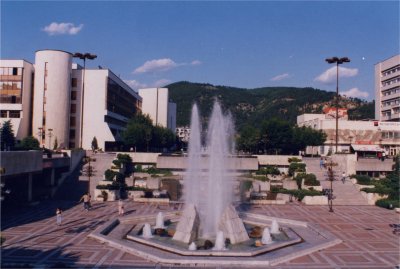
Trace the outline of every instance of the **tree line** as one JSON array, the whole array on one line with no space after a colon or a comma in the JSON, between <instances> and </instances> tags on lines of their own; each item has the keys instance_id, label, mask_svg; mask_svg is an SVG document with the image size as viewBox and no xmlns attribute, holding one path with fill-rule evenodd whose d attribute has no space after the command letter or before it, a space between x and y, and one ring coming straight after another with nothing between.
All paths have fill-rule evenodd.
<instances>
[{"instance_id":1,"label":"tree line","mask_svg":"<svg viewBox=\"0 0 400 269\"><path fill-rule=\"evenodd\" d=\"M254 154L297 154L301 151L305 150L306 146L316 146L323 145L326 140L326 134L320 130L315 130L309 127L301 127L295 126L286 121L278 119L263 120L259 127L248 125L246 125L239 130L237 141L237 150Z\"/></svg>"}]
</instances>

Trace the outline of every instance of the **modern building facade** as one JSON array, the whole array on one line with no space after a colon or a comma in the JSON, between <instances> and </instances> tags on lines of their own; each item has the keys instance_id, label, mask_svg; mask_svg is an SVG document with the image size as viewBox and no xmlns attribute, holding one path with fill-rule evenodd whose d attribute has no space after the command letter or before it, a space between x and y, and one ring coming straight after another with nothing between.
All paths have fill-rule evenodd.
<instances>
[{"instance_id":1,"label":"modern building facade","mask_svg":"<svg viewBox=\"0 0 400 269\"><path fill-rule=\"evenodd\" d=\"M0 60L0 125L9 120L10 120L17 140L20 140L32 133L31 125L32 118L34 70L34 65L24 60Z\"/></svg>"},{"instance_id":2,"label":"modern building facade","mask_svg":"<svg viewBox=\"0 0 400 269\"><path fill-rule=\"evenodd\" d=\"M122 132L125 128L129 119L141 109L142 98L124 82L109 69L84 69L80 65L73 63L73 55L69 52L57 50L40 50L36 52L34 65L22 60L4 60L0 61L1 73L1 122L11 119L16 136L19 140L29 135L35 136L43 147L54 148L56 140L58 148L79 148L90 149L93 138L96 137L99 147L103 149L118 150Z\"/></svg>"},{"instance_id":3,"label":"modern building facade","mask_svg":"<svg viewBox=\"0 0 400 269\"><path fill-rule=\"evenodd\" d=\"M400 121L400 55L397 55L376 64L375 67L375 119L382 121Z\"/></svg>"},{"instance_id":4,"label":"modern building facade","mask_svg":"<svg viewBox=\"0 0 400 269\"><path fill-rule=\"evenodd\" d=\"M148 88L144 89L139 89L139 95L143 98L142 109L142 113L149 115L152 120L154 125L159 125L168 128L174 132L176 128L176 103L171 102L169 99L169 95L168 88Z\"/></svg>"},{"instance_id":5,"label":"modern building facade","mask_svg":"<svg viewBox=\"0 0 400 269\"><path fill-rule=\"evenodd\" d=\"M357 149L361 147L365 148L366 150L371 149L370 151L383 150L390 156L394 156L400 153L400 122L370 121L351 121L344 118L343 119L339 118L338 125L338 152L350 152L351 149ZM327 134L327 138L325 144L318 147L309 148L309 153L326 155L330 152L334 153L335 147L335 142L336 128L335 119L330 118L325 114L305 114L297 116L297 126L307 126L317 130L322 130Z\"/></svg>"}]
</instances>

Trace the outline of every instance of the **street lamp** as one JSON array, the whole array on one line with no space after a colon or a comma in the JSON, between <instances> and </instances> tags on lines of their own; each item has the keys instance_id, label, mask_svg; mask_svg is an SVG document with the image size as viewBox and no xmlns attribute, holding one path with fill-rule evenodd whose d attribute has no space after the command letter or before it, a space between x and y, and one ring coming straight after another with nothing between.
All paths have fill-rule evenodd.
<instances>
[{"instance_id":1,"label":"street lamp","mask_svg":"<svg viewBox=\"0 0 400 269\"><path fill-rule=\"evenodd\" d=\"M335 173L333 169L333 167L338 165L338 164L333 162L332 159L326 164L327 169L328 167L327 175L328 179L330 182L330 188L328 194L328 200L329 212L334 212L333 207L333 198L334 200L333 191L333 182L335 179L337 175Z\"/></svg>"},{"instance_id":2,"label":"street lamp","mask_svg":"<svg viewBox=\"0 0 400 269\"><path fill-rule=\"evenodd\" d=\"M80 140L80 148L82 148L83 126L83 117L84 111L83 113L84 103L84 87L85 75L86 59L91 60L97 58L97 55L92 54L88 53L74 53L73 56L74 58L78 58L82 60L83 60L83 77L82 82L81 101L81 113Z\"/></svg>"},{"instance_id":3,"label":"street lamp","mask_svg":"<svg viewBox=\"0 0 400 269\"><path fill-rule=\"evenodd\" d=\"M333 58L328 58L324 60L330 64L335 63L336 63L337 71L337 76L336 95L336 137L335 147L336 149L335 151L337 154L338 150L338 110L339 92L338 86L339 80L339 65L345 63L350 62L350 59L347 57L337 58L339 57L331 57Z\"/></svg>"}]
</instances>

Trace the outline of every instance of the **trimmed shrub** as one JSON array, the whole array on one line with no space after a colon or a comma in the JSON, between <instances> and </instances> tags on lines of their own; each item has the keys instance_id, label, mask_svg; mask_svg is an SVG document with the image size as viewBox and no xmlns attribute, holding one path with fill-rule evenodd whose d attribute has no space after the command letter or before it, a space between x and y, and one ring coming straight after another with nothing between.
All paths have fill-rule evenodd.
<instances>
[{"instance_id":1,"label":"trimmed shrub","mask_svg":"<svg viewBox=\"0 0 400 269\"><path fill-rule=\"evenodd\" d=\"M306 174L304 182L305 185L312 186L320 186L320 182L317 180L315 175L311 173L310 174Z\"/></svg>"},{"instance_id":2,"label":"trimmed shrub","mask_svg":"<svg viewBox=\"0 0 400 269\"><path fill-rule=\"evenodd\" d=\"M294 172L303 172L307 171L305 169L306 165L305 163L293 162L291 163L290 163L288 172L290 176L293 176L294 174Z\"/></svg>"},{"instance_id":3,"label":"trimmed shrub","mask_svg":"<svg viewBox=\"0 0 400 269\"><path fill-rule=\"evenodd\" d=\"M376 201L375 205L381 207L389 209L399 208L400 206L400 201L398 200L382 199L380 199Z\"/></svg>"},{"instance_id":4,"label":"trimmed shrub","mask_svg":"<svg viewBox=\"0 0 400 269\"><path fill-rule=\"evenodd\" d=\"M365 175L355 175L354 178L356 178L358 184L363 185L373 185L373 182L372 182L370 177Z\"/></svg>"},{"instance_id":5,"label":"trimmed shrub","mask_svg":"<svg viewBox=\"0 0 400 269\"><path fill-rule=\"evenodd\" d=\"M297 163L302 162L302 160L296 157L290 157L292 158L288 158L288 162L291 163Z\"/></svg>"}]
</instances>

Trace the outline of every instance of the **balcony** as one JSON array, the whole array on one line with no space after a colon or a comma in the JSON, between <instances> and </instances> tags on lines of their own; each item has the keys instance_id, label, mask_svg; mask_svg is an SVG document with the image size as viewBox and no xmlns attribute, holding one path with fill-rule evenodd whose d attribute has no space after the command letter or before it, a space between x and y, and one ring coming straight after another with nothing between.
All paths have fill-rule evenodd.
<instances>
[{"instance_id":1,"label":"balcony","mask_svg":"<svg viewBox=\"0 0 400 269\"><path fill-rule=\"evenodd\" d=\"M0 75L0 81L8 81L17 82L22 81L22 75Z\"/></svg>"}]
</instances>

